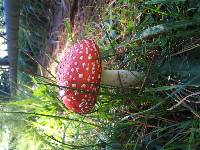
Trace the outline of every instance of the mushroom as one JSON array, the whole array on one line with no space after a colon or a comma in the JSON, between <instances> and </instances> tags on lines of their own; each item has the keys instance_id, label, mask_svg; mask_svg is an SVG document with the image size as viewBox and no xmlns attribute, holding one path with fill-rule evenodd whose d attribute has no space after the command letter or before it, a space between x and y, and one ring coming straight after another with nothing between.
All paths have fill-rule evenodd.
<instances>
[{"instance_id":1,"label":"mushroom","mask_svg":"<svg viewBox=\"0 0 200 150\"><path fill-rule=\"evenodd\" d=\"M84 114L91 112L97 100L100 84L109 85L119 87L124 87L133 86L139 82L142 76L142 74L138 72L134 71L135 72L124 70L102 70L99 47L93 40L87 39L81 41L76 44L66 52L64 56L59 63L56 77L60 88L59 93L60 96L67 108L77 113Z\"/></svg>"}]
</instances>

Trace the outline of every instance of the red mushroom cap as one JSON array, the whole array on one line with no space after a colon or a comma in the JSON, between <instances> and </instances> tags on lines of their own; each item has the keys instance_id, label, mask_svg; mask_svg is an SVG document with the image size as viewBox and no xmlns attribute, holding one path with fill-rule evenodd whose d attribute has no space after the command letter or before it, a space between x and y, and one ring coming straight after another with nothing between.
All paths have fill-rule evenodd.
<instances>
[{"instance_id":1,"label":"red mushroom cap","mask_svg":"<svg viewBox=\"0 0 200 150\"><path fill-rule=\"evenodd\" d=\"M95 104L97 99L101 77L101 64L99 47L97 45L93 40L86 39L81 41L77 43L71 48L69 49L60 62L58 66L57 75L58 86L62 87L59 92L62 99L67 108L75 112L83 114L89 113L91 111Z\"/></svg>"}]
</instances>

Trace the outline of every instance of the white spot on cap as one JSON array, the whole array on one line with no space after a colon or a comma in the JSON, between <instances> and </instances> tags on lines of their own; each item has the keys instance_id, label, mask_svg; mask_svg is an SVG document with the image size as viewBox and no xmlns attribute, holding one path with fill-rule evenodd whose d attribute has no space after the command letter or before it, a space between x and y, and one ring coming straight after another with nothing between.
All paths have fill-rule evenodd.
<instances>
[{"instance_id":1,"label":"white spot on cap","mask_svg":"<svg viewBox=\"0 0 200 150\"><path fill-rule=\"evenodd\" d=\"M72 87L75 88L76 86L76 84L72 84Z\"/></svg>"},{"instance_id":2,"label":"white spot on cap","mask_svg":"<svg viewBox=\"0 0 200 150\"><path fill-rule=\"evenodd\" d=\"M83 44L80 44L80 47L83 48Z\"/></svg>"},{"instance_id":3,"label":"white spot on cap","mask_svg":"<svg viewBox=\"0 0 200 150\"><path fill-rule=\"evenodd\" d=\"M95 99L93 102L92 100L90 104L89 102L90 109L92 109L95 105L95 101L96 103Z\"/></svg>"},{"instance_id":4,"label":"white spot on cap","mask_svg":"<svg viewBox=\"0 0 200 150\"><path fill-rule=\"evenodd\" d=\"M74 55L73 60L76 58Z\"/></svg>"},{"instance_id":5,"label":"white spot on cap","mask_svg":"<svg viewBox=\"0 0 200 150\"><path fill-rule=\"evenodd\" d=\"M93 40L93 44L92 44L95 52L96 51L97 51L96 45Z\"/></svg>"},{"instance_id":6,"label":"white spot on cap","mask_svg":"<svg viewBox=\"0 0 200 150\"><path fill-rule=\"evenodd\" d=\"M74 72L74 68L71 68L71 72Z\"/></svg>"},{"instance_id":7,"label":"white spot on cap","mask_svg":"<svg viewBox=\"0 0 200 150\"><path fill-rule=\"evenodd\" d=\"M81 102L86 103L87 103L86 99L83 98L81 101Z\"/></svg>"},{"instance_id":8,"label":"white spot on cap","mask_svg":"<svg viewBox=\"0 0 200 150\"><path fill-rule=\"evenodd\" d=\"M79 68L76 68L76 71L79 72Z\"/></svg>"},{"instance_id":9,"label":"white spot on cap","mask_svg":"<svg viewBox=\"0 0 200 150\"><path fill-rule=\"evenodd\" d=\"M78 95L78 91L74 91L74 95Z\"/></svg>"},{"instance_id":10,"label":"white spot on cap","mask_svg":"<svg viewBox=\"0 0 200 150\"><path fill-rule=\"evenodd\" d=\"M64 102L64 100L68 100L67 97L68 96L64 96L61 98Z\"/></svg>"},{"instance_id":11,"label":"white spot on cap","mask_svg":"<svg viewBox=\"0 0 200 150\"><path fill-rule=\"evenodd\" d=\"M89 42L87 40L86 39L85 42L88 47Z\"/></svg>"},{"instance_id":12,"label":"white spot on cap","mask_svg":"<svg viewBox=\"0 0 200 150\"><path fill-rule=\"evenodd\" d=\"M82 64L83 68L85 67L85 63Z\"/></svg>"},{"instance_id":13,"label":"white spot on cap","mask_svg":"<svg viewBox=\"0 0 200 150\"><path fill-rule=\"evenodd\" d=\"M62 97L65 95L65 90L59 90L59 96Z\"/></svg>"},{"instance_id":14,"label":"white spot on cap","mask_svg":"<svg viewBox=\"0 0 200 150\"><path fill-rule=\"evenodd\" d=\"M86 47L86 54L90 53L89 52L88 47Z\"/></svg>"},{"instance_id":15,"label":"white spot on cap","mask_svg":"<svg viewBox=\"0 0 200 150\"><path fill-rule=\"evenodd\" d=\"M82 99L80 104L79 105L80 108L84 106L84 105L87 106L87 101L84 99Z\"/></svg>"},{"instance_id":16,"label":"white spot on cap","mask_svg":"<svg viewBox=\"0 0 200 150\"><path fill-rule=\"evenodd\" d=\"M80 60L83 60L83 56L80 56Z\"/></svg>"},{"instance_id":17,"label":"white spot on cap","mask_svg":"<svg viewBox=\"0 0 200 150\"><path fill-rule=\"evenodd\" d=\"M82 84L82 86L80 87L85 88L86 86L86 84Z\"/></svg>"},{"instance_id":18,"label":"white spot on cap","mask_svg":"<svg viewBox=\"0 0 200 150\"><path fill-rule=\"evenodd\" d=\"M66 67L68 68L70 66L67 62Z\"/></svg>"},{"instance_id":19,"label":"white spot on cap","mask_svg":"<svg viewBox=\"0 0 200 150\"><path fill-rule=\"evenodd\" d=\"M101 76L101 75L99 73L98 78L99 80Z\"/></svg>"},{"instance_id":20,"label":"white spot on cap","mask_svg":"<svg viewBox=\"0 0 200 150\"><path fill-rule=\"evenodd\" d=\"M87 66L86 71L89 71L89 67L88 68Z\"/></svg>"},{"instance_id":21,"label":"white spot on cap","mask_svg":"<svg viewBox=\"0 0 200 150\"><path fill-rule=\"evenodd\" d=\"M71 102L71 99L67 98L69 99L65 99L69 102Z\"/></svg>"},{"instance_id":22,"label":"white spot on cap","mask_svg":"<svg viewBox=\"0 0 200 150\"><path fill-rule=\"evenodd\" d=\"M78 62L75 62L74 65L78 65Z\"/></svg>"},{"instance_id":23,"label":"white spot on cap","mask_svg":"<svg viewBox=\"0 0 200 150\"><path fill-rule=\"evenodd\" d=\"M81 107L81 112L84 113L85 112L83 107L82 109Z\"/></svg>"},{"instance_id":24,"label":"white spot on cap","mask_svg":"<svg viewBox=\"0 0 200 150\"><path fill-rule=\"evenodd\" d=\"M92 58L91 54L89 54L88 59L89 60L93 59Z\"/></svg>"},{"instance_id":25,"label":"white spot on cap","mask_svg":"<svg viewBox=\"0 0 200 150\"><path fill-rule=\"evenodd\" d=\"M83 74L79 74L79 78L83 78Z\"/></svg>"},{"instance_id":26,"label":"white spot on cap","mask_svg":"<svg viewBox=\"0 0 200 150\"><path fill-rule=\"evenodd\" d=\"M82 108L83 104L82 102L80 105L79 103L79 108Z\"/></svg>"}]
</instances>

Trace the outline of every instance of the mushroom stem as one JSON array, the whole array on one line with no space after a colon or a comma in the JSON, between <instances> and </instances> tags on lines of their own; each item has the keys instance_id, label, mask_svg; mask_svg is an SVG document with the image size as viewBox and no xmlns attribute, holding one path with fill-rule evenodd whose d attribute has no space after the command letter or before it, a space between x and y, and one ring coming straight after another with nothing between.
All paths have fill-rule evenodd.
<instances>
[{"instance_id":1,"label":"mushroom stem","mask_svg":"<svg viewBox=\"0 0 200 150\"><path fill-rule=\"evenodd\" d=\"M144 77L145 76L141 73L136 71L120 70L102 70L101 79L101 84L106 85L117 87L125 87L134 86L139 83L141 82Z\"/></svg>"}]
</instances>

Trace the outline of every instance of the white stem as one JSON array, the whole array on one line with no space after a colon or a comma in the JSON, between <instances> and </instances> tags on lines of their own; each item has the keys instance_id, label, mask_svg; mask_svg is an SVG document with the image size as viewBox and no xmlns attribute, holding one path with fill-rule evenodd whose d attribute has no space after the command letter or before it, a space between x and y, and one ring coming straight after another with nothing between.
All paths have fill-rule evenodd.
<instances>
[{"instance_id":1,"label":"white stem","mask_svg":"<svg viewBox=\"0 0 200 150\"><path fill-rule=\"evenodd\" d=\"M118 87L125 87L134 86L142 81L142 78L145 76L141 73L136 71L118 70L102 70L101 79L101 84L113 86Z\"/></svg>"}]
</instances>

